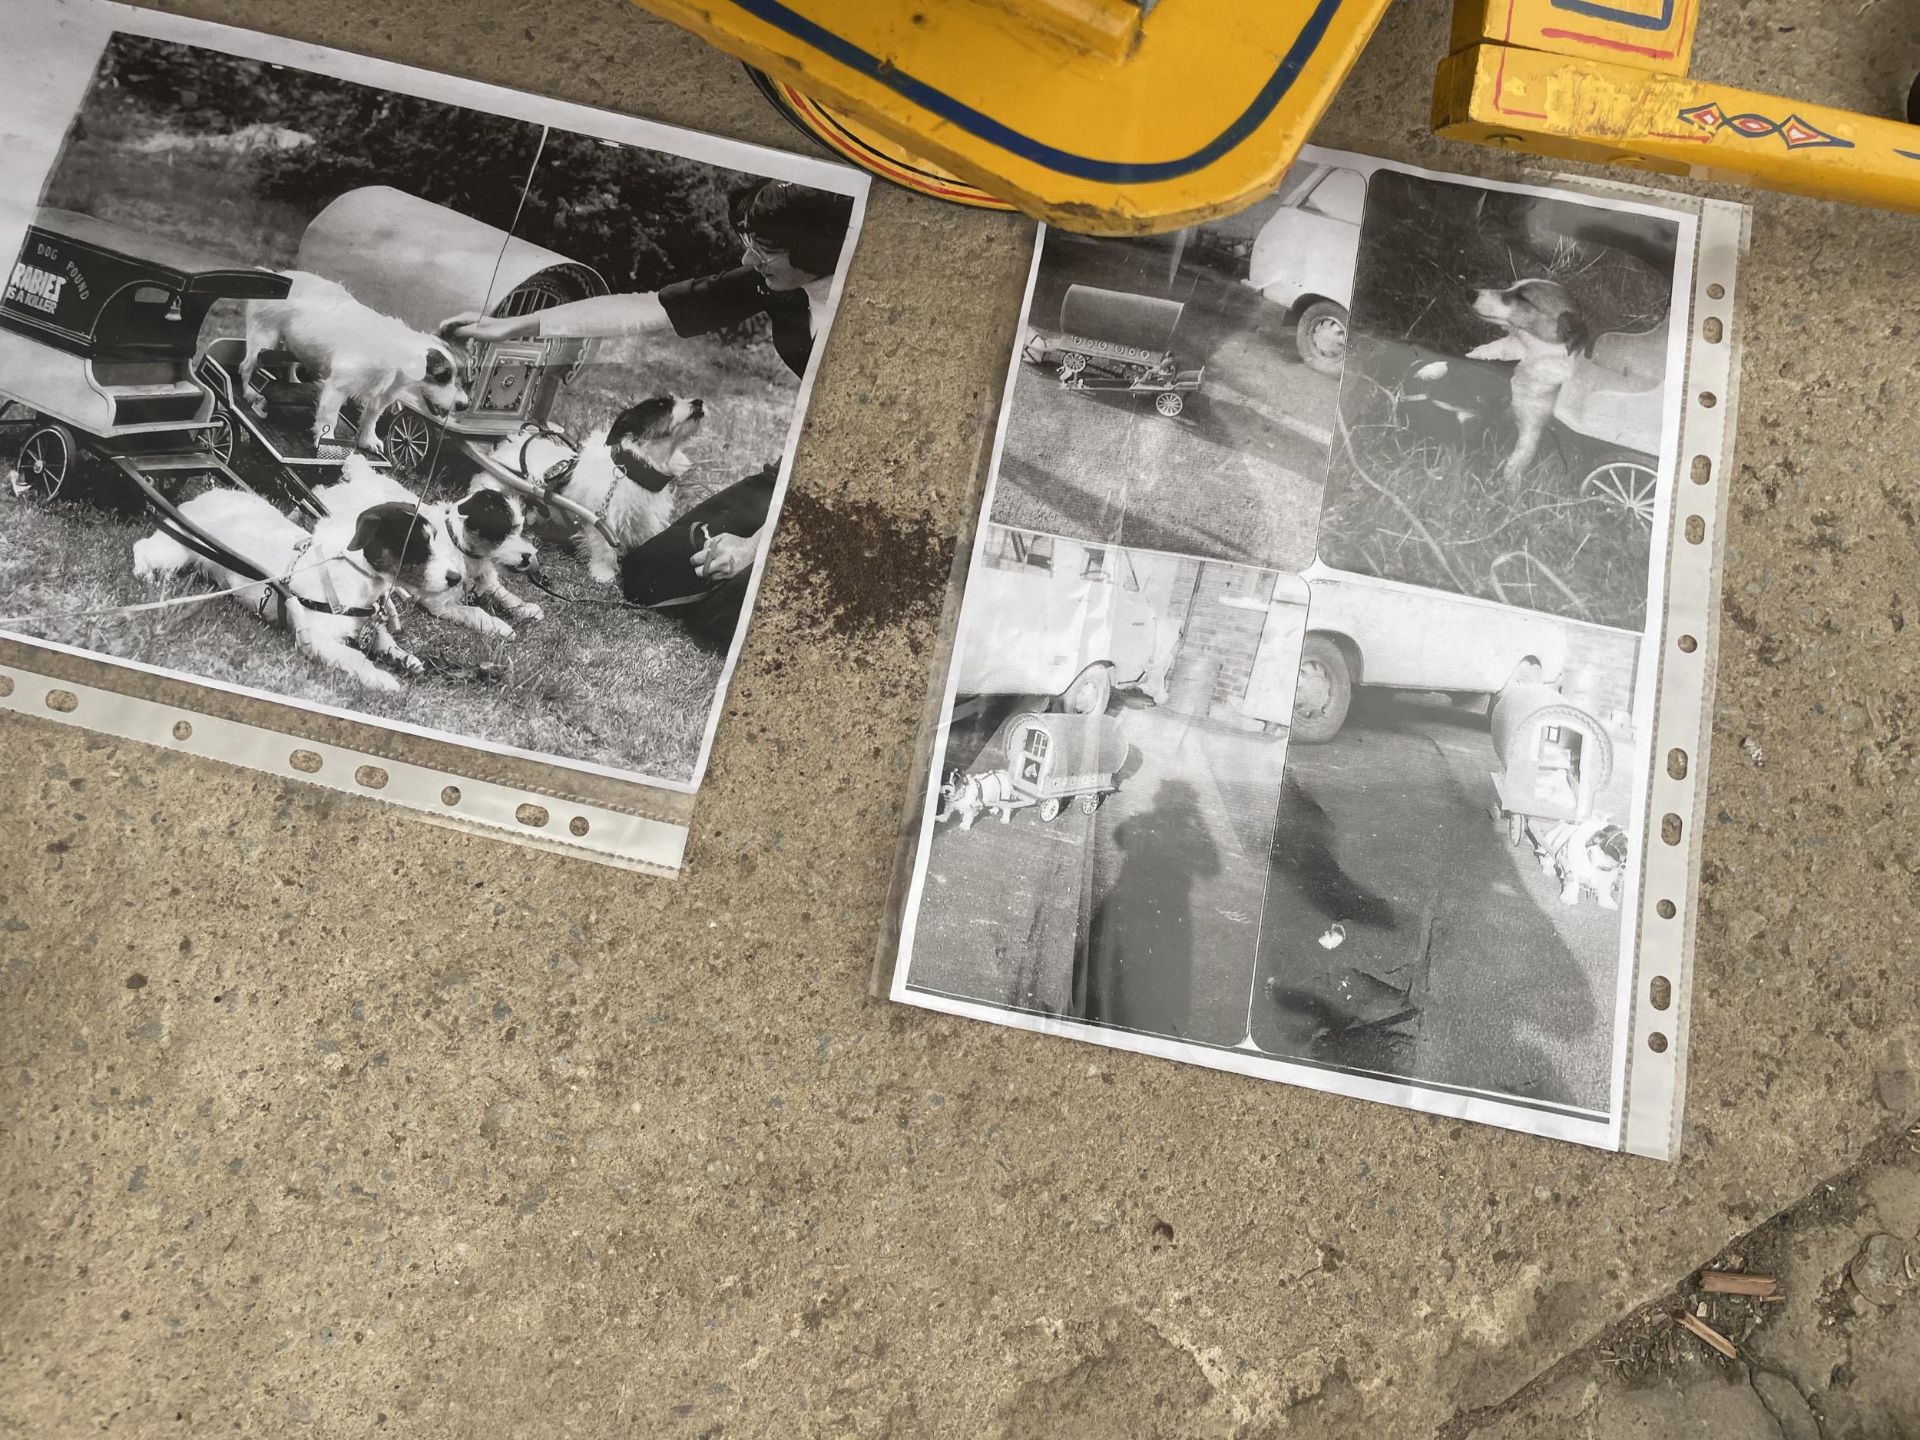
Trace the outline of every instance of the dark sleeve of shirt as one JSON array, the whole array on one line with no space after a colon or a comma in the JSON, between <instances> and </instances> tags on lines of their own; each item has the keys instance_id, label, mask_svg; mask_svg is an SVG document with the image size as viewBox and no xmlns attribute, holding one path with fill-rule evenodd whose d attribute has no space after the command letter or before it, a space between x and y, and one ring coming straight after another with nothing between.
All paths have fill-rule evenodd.
<instances>
[{"instance_id":1,"label":"dark sleeve of shirt","mask_svg":"<svg viewBox=\"0 0 1920 1440\"><path fill-rule=\"evenodd\" d=\"M669 284L656 293L677 335L685 338L731 327L767 310L772 297L758 272L746 266L718 274Z\"/></svg>"}]
</instances>

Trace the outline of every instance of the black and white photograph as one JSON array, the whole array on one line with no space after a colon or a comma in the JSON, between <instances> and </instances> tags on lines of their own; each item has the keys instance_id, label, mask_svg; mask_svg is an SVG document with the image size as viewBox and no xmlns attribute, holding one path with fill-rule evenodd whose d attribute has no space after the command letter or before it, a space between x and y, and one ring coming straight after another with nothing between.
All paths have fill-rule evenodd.
<instances>
[{"instance_id":1,"label":"black and white photograph","mask_svg":"<svg viewBox=\"0 0 1920 1440\"><path fill-rule=\"evenodd\" d=\"M1655 666L1675 477L1697 219L1672 211L1536 188L1453 180L1332 152L1312 152L1263 212L1244 223L1243 288L1294 322L1291 364L1326 381L1330 440L1287 568L1223 560L1207 537L1156 526L1137 491L1105 514L1107 531L1031 508L1034 494L1083 493L1152 444L1109 436L1110 456L1055 442L1024 452L1037 414L1023 355L1004 417L984 511L997 521L1038 514L1050 523L987 525L968 578L892 997L950 1012L1602 1145L1618 1145L1627 1058L1621 1045L1634 964L1638 873L1646 853ZM1152 324L1173 335L1188 313L1162 288L1134 242L1114 250L1136 267L1036 269L1034 315L1063 306L1071 335L1105 324L1113 346L1150 350ZM1100 362L1049 334L1039 348L1062 406L1096 404L1125 424L1182 423L1188 400L1158 414L1150 397L1072 388ZM1197 355L1134 374L1129 384L1175 385L1214 374ZM1163 288L1189 269L1192 240L1168 242L1157 252ZM1342 217L1304 230L1305 203L1326 183ZM1167 542L1123 548L1103 543L1110 530ZM1182 489L1187 522L1206 513L1202 490ZM1323 298L1297 307L1308 274ZM1058 473L1033 484L1035 453Z\"/></svg>"},{"instance_id":2,"label":"black and white photograph","mask_svg":"<svg viewBox=\"0 0 1920 1440\"><path fill-rule=\"evenodd\" d=\"M1312 558L1347 342L1348 309L1370 162L1308 151L1272 197L1223 220L1161 236L1133 239L1094 238L1046 227L1036 252L1024 332L1005 401L1010 415L993 501L993 520L1109 544L1161 549L1283 570L1301 570Z\"/></svg>"},{"instance_id":3,"label":"black and white photograph","mask_svg":"<svg viewBox=\"0 0 1920 1440\"><path fill-rule=\"evenodd\" d=\"M1354 283L1350 341L1317 551L1329 566L1631 630L1644 626L1663 455L1676 415L1685 290L1675 286L1682 220L1574 197L1507 190L1383 168L1370 182Z\"/></svg>"},{"instance_id":4,"label":"black and white photograph","mask_svg":"<svg viewBox=\"0 0 1920 1440\"><path fill-rule=\"evenodd\" d=\"M1244 1038L1257 967L1256 939L1305 605L1298 579L1228 563L1116 548L997 526L989 527L966 599L934 821L909 983L920 990L1098 1026L1203 1043L1232 1044Z\"/></svg>"},{"instance_id":5,"label":"black and white photograph","mask_svg":"<svg viewBox=\"0 0 1920 1440\"><path fill-rule=\"evenodd\" d=\"M122 30L108 38L76 110L53 112L19 91L0 103L9 132L51 140L57 152L38 192L0 195L0 212L23 236L0 305L0 628L23 638L454 741L683 790L696 787L775 523L809 388L858 229L866 181L837 167L429 76L335 55L321 68ZM249 49L309 61L323 52L249 36Z\"/></svg>"}]
</instances>

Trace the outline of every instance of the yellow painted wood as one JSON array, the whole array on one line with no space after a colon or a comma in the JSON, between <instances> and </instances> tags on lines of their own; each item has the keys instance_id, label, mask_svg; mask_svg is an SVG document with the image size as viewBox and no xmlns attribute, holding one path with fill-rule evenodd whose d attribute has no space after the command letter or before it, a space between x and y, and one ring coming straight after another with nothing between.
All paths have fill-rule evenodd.
<instances>
[{"instance_id":1,"label":"yellow painted wood","mask_svg":"<svg viewBox=\"0 0 1920 1440\"><path fill-rule=\"evenodd\" d=\"M1139 233L1176 228L1232 211L1273 190L1364 44L1388 0L1167 0L1147 12L1124 60L1059 24L1062 13L1103 14L1103 0L684 0L636 0L648 9L805 92L854 116L929 161L1049 222L1094 233ZM833 52L842 43L883 64L879 76ZM972 118L943 115L916 84L966 109ZM1276 104L1235 129L1270 85L1280 94ZM1105 172L1110 165L1161 167L1141 174Z\"/></svg>"},{"instance_id":2,"label":"yellow painted wood","mask_svg":"<svg viewBox=\"0 0 1920 1440\"><path fill-rule=\"evenodd\" d=\"M1702 179L1730 181L1829 199L1920 213L1920 127L1676 75L1499 45L1481 44L1456 53L1443 62L1436 83L1433 126L1443 136L1558 158L1616 165Z\"/></svg>"},{"instance_id":3,"label":"yellow painted wood","mask_svg":"<svg viewBox=\"0 0 1920 1440\"><path fill-rule=\"evenodd\" d=\"M1452 50L1488 42L1593 59L1604 63L1627 64L1662 73L1687 74L1703 0L1456 0Z\"/></svg>"}]
</instances>

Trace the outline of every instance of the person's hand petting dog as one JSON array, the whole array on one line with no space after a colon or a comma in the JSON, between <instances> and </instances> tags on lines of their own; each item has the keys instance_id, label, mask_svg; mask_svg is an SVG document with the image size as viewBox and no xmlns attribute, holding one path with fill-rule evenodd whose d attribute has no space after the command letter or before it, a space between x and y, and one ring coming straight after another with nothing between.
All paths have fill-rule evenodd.
<instances>
[{"instance_id":1,"label":"person's hand petting dog","mask_svg":"<svg viewBox=\"0 0 1920 1440\"><path fill-rule=\"evenodd\" d=\"M695 573L709 580L726 580L751 569L757 554L758 546L757 537L714 533L692 558Z\"/></svg>"}]
</instances>

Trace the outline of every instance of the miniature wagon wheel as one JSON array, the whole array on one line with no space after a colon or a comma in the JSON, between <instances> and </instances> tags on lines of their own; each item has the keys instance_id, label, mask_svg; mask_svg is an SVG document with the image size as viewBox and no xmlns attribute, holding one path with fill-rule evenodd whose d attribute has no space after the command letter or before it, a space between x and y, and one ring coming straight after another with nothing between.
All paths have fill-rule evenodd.
<instances>
[{"instance_id":1,"label":"miniature wagon wheel","mask_svg":"<svg viewBox=\"0 0 1920 1440\"><path fill-rule=\"evenodd\" d=\"M17 457L13 485L16 495L46 501L54 500L77 469L78 451L73 435L65 426L55 423L46 423L31 430L21 444Z\"/></svg>"},{"instance_id":2,"label":"miniature wagon wheel","mask_svg":"<svg viewBox=\"0 0 1920 1440\"><path fill-rule=\"evenodd\" d=\"M1061 810L1061 801L1057 798L1050 797L1041 801L1039 807L1039 817L1042 822L1051 822L1057 818Z\"/></svg>"},{"instance_id":3,"label":"miniature wagon wheel","mask_svg":"<svg viewBox=\"0 0 1920 1440\"><path fill-rule=\"evenodd\" d=\"M412 479L424 476L433 444L432 428L427 418L416 411L401 406L393 412L386 426L382 447L397 479Z\"/></svg>"},{"instance_id":4,"label":"miniature wagon wheel","mask_svg":"<svg viewBox=\"0 0 1920 1440\"><path fill-rule=\"evenodd\" d=\"M1078 807L1083 815L1090 816L1094 815L1100 806L1102 796L1097 792L1090 792L1082 795L1078 798Z\"/></svg>"},{"instance_id":5,"label":"miniature wagon wheel","mask_svg":"<svg viewBox=\"0 0 1920 1440\"><path fill-rule=\"evenodd\" d=\"M209 456L223 465L231 465L236 445L236 430L230 418L223 412L216 410L206 428L206 449Z\"/></svg>"},{"instance_id":6,"label":"miniature wagon wheel","mask_svg":"<svg viewBox=\"0 0 1920 1440\"><path fill-rule=\"evenodd\" d=\"M1184 399L1178 392L1166 391L1155 397L1155 407L1160 415L1172 418L1179 415L1184 407Z\"/></svg>"},{"instance_id":7,"label":"miniature wagon wheel","mask_svg":"<svg viewBox=\"0 0 1920 1440\"><path fill-rule=\"evenodd\" d=\"M1516 847L1520 845L1525 836L1526 820L1522 814L1515 812L1509 812L1506 816L1507 837L1511 845Z\"/></svg>"},{"instance_id":8,"label":"miniature wagon wheel","mask_svg":"<svg viewBox=\"0 0 1920 1440\"><path fill-rule=\"evenodd\" d=\"M1067 351L1061 357L1058 363L1059 373L1062 379L1072 378L1082 372L1088 364L1088 357L1083 353L1076 351Z\"/></svg>"},{"instance_id":9,"label":"miniature wagon wheel","mask_svg":"<svg viewBox=\"0 0 1920 1440\"><path fill-rule=\"evenodd\" d=\"M1586 474L1581 485L1581 494L1597 499L1610 507L1628 512L1642 527L1650 530L1654 522L1658 475L1655 468L1637 455L1624 453L1606 456Z\"/></svg>"}]
</instances>

